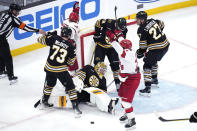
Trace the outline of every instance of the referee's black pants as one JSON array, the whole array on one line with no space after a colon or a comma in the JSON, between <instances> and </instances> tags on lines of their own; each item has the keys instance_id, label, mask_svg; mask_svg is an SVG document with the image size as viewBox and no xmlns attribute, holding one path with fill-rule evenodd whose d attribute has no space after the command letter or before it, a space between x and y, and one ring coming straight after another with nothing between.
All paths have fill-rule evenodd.
<instances>
[{"instance_id":1,"label":"referee's black pants","mask_svg":"<svg viewBox=\"0 0 197 131\"><path fill-rule=\"evenodd\" d=\"M13 72L13 62L11 54L9 45L7 40L4 36L3 39L0 35L1 39L0 37L0 72L3 71L7 70L8 77L10 77L14 75Z\"/></svg>"}]
</instances>

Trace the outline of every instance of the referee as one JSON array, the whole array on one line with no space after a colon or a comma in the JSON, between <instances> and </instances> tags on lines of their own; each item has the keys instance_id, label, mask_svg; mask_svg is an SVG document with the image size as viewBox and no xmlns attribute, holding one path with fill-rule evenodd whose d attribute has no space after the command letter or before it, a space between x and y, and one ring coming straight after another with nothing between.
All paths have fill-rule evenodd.
<instances>
[{"instance_id":1,"label":"referee","mask_svg":"<svg viewBox=\"0 0 197 131\"><path fill-rule=\"evenodd\" d=\"M28 32L38 32L41 34L46 34L45 30L33 28L29 26L28 26L24 23L18 18L17 17L19 14L21 10L21 7L17 4L11 4L9 7L9 11L6 13L2 14L1 18L0 19L0 78L2 78L8 76L9 82L10 80L10 84L17 82L17 78L18 77L14 76L13 67L13 62L11 54L9 45L7 39L8 37L14 29L15 28L19 28Z\"/></svg>"}]
</instances>

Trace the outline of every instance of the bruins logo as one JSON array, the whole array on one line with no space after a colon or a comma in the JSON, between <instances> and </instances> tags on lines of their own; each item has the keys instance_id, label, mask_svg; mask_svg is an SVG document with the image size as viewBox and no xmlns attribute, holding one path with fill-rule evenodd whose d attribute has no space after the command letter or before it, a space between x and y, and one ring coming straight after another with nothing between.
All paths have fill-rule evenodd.
<instances>
[{"instance_id":1,"label":"bruins logo","mask_svg":"<svg viewBox=\"0 0 197 131\"><path fill-rule=\"evenodd\" d=\"M89 82L92 87L98 87L99 86L99 82L98 78L94 75L93 75L89 78Z\"/></svg>"}]
</instances>

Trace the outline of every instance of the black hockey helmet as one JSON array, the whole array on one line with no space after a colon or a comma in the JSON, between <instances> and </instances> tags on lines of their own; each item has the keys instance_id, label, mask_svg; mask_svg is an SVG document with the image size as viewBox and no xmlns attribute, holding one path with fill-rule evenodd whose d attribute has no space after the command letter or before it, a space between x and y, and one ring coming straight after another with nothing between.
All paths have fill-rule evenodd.
<instances>
[{"instance_id":1,"label":"black hockey helmet","mask_svg":"<svg viewBox=\"0 0 197 131\"><path fill-rule=\"evenodd\" d=\"M65 26L64 25L61 29L61 35L62 37L66 37L71 36L72 32L72 31L69 27Z\"/></svg>"},{"instance_id":2,"label":"black hockey helmet","mask_svg":"<svg viewBox=\"0 0 197 131\"><path fill-rule=\"evenodd\" d=\"M14 10L19 11L17 12L21 11L21 6L17 4L13 4L15 3L11 4L10 3L9 10L10 12Z\"/></svg>"},{"instance_id":3,"label":"black hockey helmet","mask_svg":"<svg viewBox=\"0 0 197 131\"><path fill-rule=\"evenodd\" d=\"M121 30L125 30L127 25L126 26L127 23L125 18L118 18L117 21L117 28Z\"/></svg>"},{"instance_id":4,"label":"black hockey helmet","mask_svg":"<svg viewBox=\"0 0 197 131\"><path fill-rule=\"evenodd\" d=\"M145 19L146 20L148 16L146 12L144 11L140 11L136 14L136 18L139 19Z\"/></svg>"}]
</instances>

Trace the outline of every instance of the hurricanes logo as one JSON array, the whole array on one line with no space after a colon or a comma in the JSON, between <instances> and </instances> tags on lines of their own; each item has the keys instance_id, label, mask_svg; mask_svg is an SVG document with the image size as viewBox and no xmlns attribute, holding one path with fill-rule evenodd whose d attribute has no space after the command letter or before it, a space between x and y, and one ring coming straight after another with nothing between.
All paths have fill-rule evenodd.
<instances>
[{"instance_id":1,"label":"hurricanes logo","mask_svg":"<svg viewBox=\"0 0 197 131\"><path fill-rule=\"evenodd\" d=\"M92 87L98 87L99 86L99 82L98 78L94 75L93 75L89 78L89 82Z\"/></svg>"}]
</instances>

